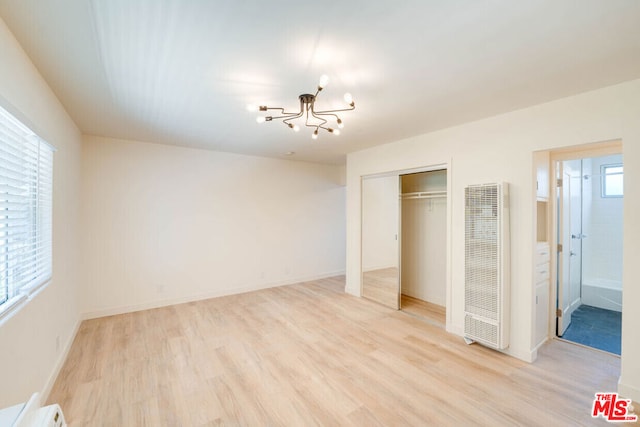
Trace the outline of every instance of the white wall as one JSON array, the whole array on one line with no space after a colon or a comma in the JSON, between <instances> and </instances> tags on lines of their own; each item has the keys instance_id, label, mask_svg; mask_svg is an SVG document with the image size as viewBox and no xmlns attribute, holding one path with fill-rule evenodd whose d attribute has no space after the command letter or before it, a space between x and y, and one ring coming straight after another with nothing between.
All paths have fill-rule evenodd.
<instances>
[{"instance_id":1,"label":"white wall","mask_svg":"<svg viewBox=\"0 0 640 427\"><path fill-rule=\"evenodd\" d=\"M0 384L0 407L26 401L34 391L47 394L64 359L65 353L75 333L79 319L78 242L79 234L78 229L81 137L77 128L1 19L0 20L0 104L58 149L54 156L53 219L53 277L50 285L14 315L0 323L0 365L2 369Z\"/></svg>"},{"instance_id":2,"label":"white wall","mask_svg":"<svg viewBox=\"0 0 640 427\"><path fill-rule=\"evenodd\" d=\"M640 311L634 308L640 298L640 289L635 278L640 276L640 222L634 212L640 211L640 95L640 79L448 129L419 136L350 154L347 160L347 292L357 295L360 289L360 176L369 174L441 164L449 164L451 176L451 280L450 301L451 323L447 328L458 335L463 331L464 307L464 186L501 180L510 183L511 203L511 343L508 353L525 360L533 360L536 355L532 348L534 293L532 264L535 233L533 219L534 208L532 163L534 151L622 138L625 163L624 280L626 284L623 303L622 372L618 391L640 402L640 341L635 339L640 328Z\"/></svg>"},{"instance_id":3,"label":"white wall","mask_svg":"<svg viewBox=\"0 0 640 427\"><path fill-rule=\"evenodd\" d=\"M590 199L590 205L586 197L584 201L585 221L583 225L583 233L587 235L583 242L583 283L595 284L600 283L606 284L615 289L622 289L623 230L623 198L601 198L601 179L600 175L601 165L622 163L622 155L591 158L592 177L588 181L590 185L585 185L584 191L591 190Z\"/></svg>"},{"instance_id":4,"label":"white wall","mask_svg":"<svg viewBox=\"0 0 640 427\"><path fill-rule=\"evenodd\" d=\"M343 273L345 260L345 187L340 184L342 171L340 167L239 155L147 143L84 136L83 158L82 219L83 280L85 284L83 302L84 312L90 317L245 291Z\"/></svg>"},{"instance_id":5,"label":"white wall","mask_svg":"<svg viewBox=\"0 0 640 427\"><path fill-rule=\"evenodd\" d=\"M401 282L403 294L442 306L446 306L446 244L447 202L446 198L423 199L407 199L402 201L402 245Z\"/></svg>"}]
</instances>

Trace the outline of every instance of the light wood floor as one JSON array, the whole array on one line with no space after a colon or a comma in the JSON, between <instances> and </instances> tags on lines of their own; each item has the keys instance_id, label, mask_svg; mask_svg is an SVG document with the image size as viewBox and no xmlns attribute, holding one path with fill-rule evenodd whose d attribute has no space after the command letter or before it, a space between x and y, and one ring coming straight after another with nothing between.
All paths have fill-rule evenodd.
<instances>
[{"instance_id":1,"label":"light wood floor","mask_svg":"<svg viewBox=\"0 0 640 427\"><path fill-rule=\"evenodd\" d=\"M363 273L363 277L362 296L394 309L398 309L399 275L399 270L395 267L367 271Z\"/></svg>"},{"instance_id":2,"label":"light wood floor","mask_svg":"<svg viewBox=\"0 0 640 427\"><path fill-rule=\"evenodd\" d=\"M406 313L344 294L344 277L339 277L83 322L65 364L48 400L60 403L70 426L211 426L215 425L286 426L328 425L333 426L428 425L547 426L608 425L602 419L592 420L590 413L594 392L615 391L620 367L620 358L555 340L541 349L538 361L531 365L477 345L466 345L461 338Z\"/></svg>"},{"instance_id":3,"label":"light wood floor","mask_svg":"<svg viewBox=\"0 0 640 427\"><path fill-rule=\"evenodd\" d=\"M446 308L442 306L422 300L403 294L401 296L401 310L407 313L417 316L443 328L446 326Z\"/></svg>"},{"instance_id":4,"label":"light wood floor","mask_svg":"<svg viewBox=\"0 0 640 427\"><path fill-rule=\"evenodd\" d=\"M371 270L363 273L363 279L362 296L377 302L391 308L398 308L399 275L398 268L384 268L386 269ZM400 309L408 313L425 318L444 327L446 322L446 312L445 307L440 306L403 294L401 294Z\"/></svg>"}]
</instances>

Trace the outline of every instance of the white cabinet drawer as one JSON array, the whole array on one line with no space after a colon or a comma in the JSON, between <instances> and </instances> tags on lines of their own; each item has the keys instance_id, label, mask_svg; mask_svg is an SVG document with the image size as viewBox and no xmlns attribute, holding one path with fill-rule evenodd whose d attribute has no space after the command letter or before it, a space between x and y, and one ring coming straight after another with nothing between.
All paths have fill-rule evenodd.
<instances>
[{"instance_id":1,"label":"white cabinet drawer","mask_svg":"<svg viewBox=\"0 0 640 427\"><path fill-rule=\"evenodd\" d=\"M534 283L536 284L540 284L540 282L546 281L548 280L550 276L549 267L550 267L549 263L546 263L538 265L535 268L535 278Z\"/></svg>"},{"instance_id":2,"label":"white cabinet drawer","mask_svg":"<svg viewBox=\"0 0 640 427\"><path fill-rule=\"evenodd\" d=\"M539 244L536 248L536 256L535 263L536 265L540 265L544 263L549 263L550 259L550 248L548 244Z\"/></svg>"}]
</instances>

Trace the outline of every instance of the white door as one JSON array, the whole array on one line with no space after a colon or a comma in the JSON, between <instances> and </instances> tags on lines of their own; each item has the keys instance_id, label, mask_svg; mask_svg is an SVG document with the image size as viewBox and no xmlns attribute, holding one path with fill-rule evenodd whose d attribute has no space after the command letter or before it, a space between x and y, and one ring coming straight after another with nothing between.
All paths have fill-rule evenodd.
<instances>
[{"instance_id":1,"label":"white door","mask_svg":"<svg viewBox=\"0 0 640 427\"><path fill-rule=\"evenodd\" d=\"M558 257L558 305L559 311L557 319L557 336L562 336L571 323L571 316L573 312L580 304L582 248L581 242L582 232L582 187L581 160L564 161L558 166L562 177L562 184L559 188L558 202L559 202L561 222L559 229L559 240L563 248Z\"/></svg>"}]
</instances>

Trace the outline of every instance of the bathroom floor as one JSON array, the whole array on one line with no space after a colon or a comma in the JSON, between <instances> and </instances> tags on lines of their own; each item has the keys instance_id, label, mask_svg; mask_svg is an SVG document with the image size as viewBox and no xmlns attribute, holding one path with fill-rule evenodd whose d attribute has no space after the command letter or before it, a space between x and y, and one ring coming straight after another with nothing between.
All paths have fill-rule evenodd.
<instances>
[{"instance_id":1,"label":"bathroom floor","mask_svg":"<svg viewBox=\"0 0 640 427\"><path fill-rule=\"evenodd\" d=\"M573 312L570 325L565 332L562 338L566 340L585 345L619 355L621 352L621 313L616 311L607 310L586 305L582 305Z\"/></svg>"}]
</instances>

